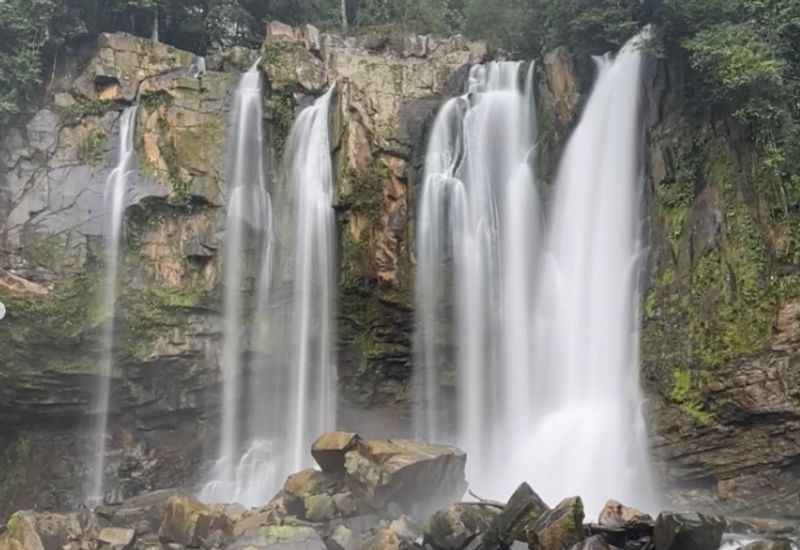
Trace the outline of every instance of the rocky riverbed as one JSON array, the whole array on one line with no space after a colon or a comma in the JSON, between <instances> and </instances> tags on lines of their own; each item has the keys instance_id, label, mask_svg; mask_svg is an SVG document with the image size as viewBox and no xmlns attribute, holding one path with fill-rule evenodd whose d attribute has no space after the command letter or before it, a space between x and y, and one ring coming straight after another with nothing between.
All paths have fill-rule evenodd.
<instances>
[{"instance_id":1,"label":"rocky riverbed","mask_svg":"<svg viewBox=\"0 0 800 550\"><path fill-rule=\"evenodd\" d=\"M546 503L523 481L507 502L486 501L473 494L471 502L462 500L468 492L465 476L466 454L457 448L405 440L367 440L354 433L334 432L321 436L310 449L317 466L289 476L280 492L261 507L248 510L237 504L206 504L194 498L190 489L167 489L144 494L118 503L60 513L29 510L16 512L0 531L0 550L121 550L182 549L369 550L521 550L526 546L530 550L716 550L721 547L754 550L791 550L800 527L777 520L715 516L700 513L664 511L654 517L610 499L596 519L586 517L580 496L568 496L557 503Z\"/></svg>"}]
</instances>

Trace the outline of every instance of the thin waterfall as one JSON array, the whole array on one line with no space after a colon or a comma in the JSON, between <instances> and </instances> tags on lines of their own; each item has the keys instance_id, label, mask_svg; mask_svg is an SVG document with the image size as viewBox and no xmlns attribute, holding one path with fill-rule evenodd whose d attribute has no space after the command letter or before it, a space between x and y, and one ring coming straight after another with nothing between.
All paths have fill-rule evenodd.
<instances>
[{"instance_id":1,"label":"thin waterfall","mask_svg":"<svg viewBox=\"0 0 800 550\"><path fill-rule=\"evenodd\" d=\"M335 215L333 208L333 174L328 122L330 102L335 88L331 89L299 114L290 132L284 158L284 169L293 218L292 237L293 254L291 332L287 339L290 348L287 355L290 368L289 378L288 431L285 443L287 474L309 465L308 450L314 438L335 427L336 368L333 354L334 326Z\"/></svg>"},{"instance_id":2,"label":"thin waterfall","mask_svg":"<svg viewBox=\"0 0 800 550\"><path fill-rule=\"evenodd\" d=\"M111 379L113 375L114 329L118 279L121 232L130 177L134 170L135 157L134 140L137 107L133 105L124 110L120 118L117 166L110 172L106 181L104 201L105 207L104 233L105 247L104 257L105 263L105 280L102 292L102 311L104 322L100 370L94 400L94 415L93 446L90 483L85 492L87 502L93 505L102 504L104 497L104 477L106 445L110 399Z\"/></svg>"},{"instance_id":3,"label":"thin waterfall","mask_svg":"<svg viewBox=\"0 0 800 550\"><path fill-rule=\"evenodd\" d=\"M529 394L526 382L531 351L528 330L532 317L532 283L540 233L540 203L532 165L536 134L533 89L533 67L517 62L495 62L471 68L466 95L447 101L437 117L430 136L418 220L417 308L418 320L416 342L418 368L415 384L418 405L415 419L417 435L430 440L447 440L464 446L470 457L470 479L474 481L490 470L497 457L492 452L507 432ZM455 362L456 393L454 405L448 405L444 390L445 370ZM455 354L442 343L455 338Z\"/></svg>"},{"instance_id":4,"label":"thin waterfall","mask_svg":"<svg viewBox=\"0 0 800 550\"><path fill-rule=\"evenodd\" d=\"M567 146L559 168L537 296L536 318L535 392L530 399L535 420L515 453L509 471L529 479L546 500L567 494L581 494L588 510L596 513L610 496L648 510L654 507L643 419L639 378L639 276L644 255L640 232L643 185L641 157L643 131L640 118L642 43L647 31L629 42L613 60L608 56L597 59L598 78L580 121Z\"/></svg>"},{"instance_id":5,"label":"thin waterfall","mask_svg":"<svg viewBox=\"0 0 800 550\"><path fill-rule=\"evenodd\" d=\"M261 255L260 270L256 281L268 281L270 277L272 239L272 213L270 196L267 191L262 105L262 81L257 62L241 77L235 93L229 129L226 169L228 189L223 265L224 290L223 301L224 316L222 362L222 416L218 459L209 481L199 495L204 500L214 502L238 502L255 505L262 504L264 479L269 470L270 453L261 442L243 441L243 426L251 413L242 406L243 356L246 338L244 283L247 275L246 259L253 248ZM263 283L258 283L258 303L262 303L261 295ZM253 316L263 314L257 306ZM244 445L251 447L242 453Z\"/></svg>"}]
</instances>

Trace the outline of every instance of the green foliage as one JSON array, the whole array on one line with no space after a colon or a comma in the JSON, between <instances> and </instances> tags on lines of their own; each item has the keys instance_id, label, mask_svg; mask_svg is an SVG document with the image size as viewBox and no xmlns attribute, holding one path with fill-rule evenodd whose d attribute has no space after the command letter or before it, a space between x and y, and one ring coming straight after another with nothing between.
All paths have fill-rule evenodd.
<instances>
[{"instance_id":1,"label":"green foliage","mask_svg":"<svg viewBox=\"0 0 800 550\"><path fill-rule=\"evenodd\" d=\"M38 95L45 71L42 54L46 46L51 24L59 6L55 0L5 0L0 3L0 81L0 125L6 124L11 116L29 112Z\"/></svg>"},{"instance_id":2,"label":"green foliage","mask_svg":"<svg viewBox=\"0 0 800 550\"><path fill-rule=\"evenodd\" d=\"M99 166L103 161L105 152L106 136L102 130L96 129L90 132L80 143L78 149L78 156L81 161L92 166Z\"/></svg>"},{"instance_id":3,"label":"green foliage","mask_svg":"<svg viewBox=\"0 0 800 550\"><path fill-rule=\"evenodd\" d=\"M359 3L357 21L358 25L400 25L402 30L421 33L433 33L442 34L460 26L460 18L457 10L452 7L450 0L366 0Z\"/></svg>"},{"instance_id":4,"label":"green foliage","mask_svg":"<svg viewBox=\"0 0 800 550\"><path fill-rule=\"evenodd\" d=\"M701 425L709 425L713 420L713 416L707 412L703 410L702 395L701 389L702 381L695 382L690 371L682 368L677 368L673 370L672 389L670 395L670 399L681 408L681 410L690 416Z\"/></svg>"}]
</instances>

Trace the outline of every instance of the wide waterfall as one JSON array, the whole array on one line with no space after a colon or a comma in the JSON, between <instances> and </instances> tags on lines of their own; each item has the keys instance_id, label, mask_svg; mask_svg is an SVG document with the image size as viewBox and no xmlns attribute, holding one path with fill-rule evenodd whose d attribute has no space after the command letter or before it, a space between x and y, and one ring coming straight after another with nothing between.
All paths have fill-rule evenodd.
<instances>
[{"instance_id":1,"label":"wide waterfall","mask_svg":"<svg viewBox=\"0 0 800 550\"><path fill-rule=\"evenodd\" d=\"M639 113L641 89L642 35L631 40L612 61L609 56L597 60L598 79L562 159L555 188L536 306L535 394L530 395L536 421L523 439L511 470L520 474L528 470L545 497L581 493L588 510L597 511L610 496L646 509L654 508L648 462L639 379L639 281L644 253L640 235L643 176L641 164L643 131Z\"/></svg>"},{"instance_id":2,"label":"wide waterfall","mask_svg":"<svg viewBox=\"0 0 800 550\"><path fill-rule=\"evenodd\" d=\"M272 239L272 217L270 197L267 190L262 108L263 97L261 77L257 62L241 78L235 93L230 123L226 159L226 175L229 188L227 200L226 227L224 245L224 291L223 302L224 314L222 364L223 383L222 398L222 418L218 461L212 473L212 479L203 489L201 496L206 501L237 502L256 505L262 501L264 492L268 491L269 453L262 452L263 443L246 441L252 447L242 454L243 436L252 438L252 434L246 434L243 425L252 414L242 403L243 357L245 338L245 305L243 290L247 271L245 261L248 250L255 248L261 259L257 281L269 281L270 275ZM265 314L257 307L254 316Z\"/></svg>"},{"instance_id":3,"label":"wide waterfall","mask_svg":"<svg viewBox=\"0 0 800 550\"><path fill-rule=\"evenodd\" d=\"M596 512L611 496L648 509L651 491L638 376L638 281L643 254L639 236L641 191L640 54L638 36L613 59L598 60L598 80L564 155L544 226L533 169L536 137L532 71L523 79L520 64L496 63L472 68L467 95L450 100L439 113L430 136L418 222L417 361L418 436L461 444L470 456L469 477L478 494L505 499L523 478L547 500L553 503L566 494L581 494L589 511Z\"/></svg>"},{"instance_id":4,"label":"wide waterfall","mask_svg":"<svg viewBox=\"0 0 800 550\"><path fill-rule=\"evenodd\" d=\"M93 504L101 504L104 497L104 479L105 457L110 399L111 379L113 374L114 326L116 307L121 231L130 176L133 172L135 159L134 138L137 107L135 105L125 109L120 117L117 165L108 176L105 187L104 206L105 274L101 300L104 323L100 368L94 400L94 421L90 484L85 491L85 500Z\"/></svg>"},{"instance_id":5,"label":"wide waterfall","mask_svg":"<svg viewBox=\"0 0 800 550\"><path fill-rule=\"evenodd\" d=\"M469 454L470 479L479 480L483 472L492 472L496 461L503 458L492 453L517 424L525 426L523 415L530 398L528 379L531 353L532 289L540 232L540 201L532 170L536 135L534 119L533 66L511 61L475 66L470 73L467 94L446 102L435 122L429 142L418 222L417 363L420 367L415 384L421 405L416 420L417 435L432 440L452 440L464 446ZM456 408L449 409L442 388L447 377L446 365L452 358L445 341L456 340ZM446 290L453 287L452 297Z\"/></svg>"}]
</instances>

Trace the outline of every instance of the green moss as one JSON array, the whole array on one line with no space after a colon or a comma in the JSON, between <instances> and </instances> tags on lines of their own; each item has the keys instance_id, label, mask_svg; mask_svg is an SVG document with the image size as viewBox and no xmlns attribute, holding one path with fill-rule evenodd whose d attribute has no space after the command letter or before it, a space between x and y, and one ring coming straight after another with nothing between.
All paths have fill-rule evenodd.
<instances>
[{"instance_id":1,"label":"green moss","mask_svg":"<svg viewBox=\"0 0 800 550\"><path fill-rule=\"evenodd\" d=\"M92 166L98 166L103 162L105 153L106 135L102 130L97 129L90 132L80 143L78 149L78 158L83 162Z\"/></svg>"},{"instance_id":2,"label":"green moss","mask_svg":"<svg viewBox=\"0 0 800 550\"><path fill-rule=\"evenodd\" d=\"M79 102L67 107L61 107L57 108L60 118L61 124L65 126L74 126L80 123L84 118L92 116L101 116L118 107L118 104L112 100L99 100L87 102Z\"/></svg>"},{"instance_id":3,"label":"green moss","mask_svg":"<svg viewBox=\"0 0 800 550\"><path fill-rule=\"evenodd\" d=\"M13 502L21 496L28 481L28 467L32 459L32 449L30 440L21 435L13 445L6 449L4 453L0 455L0 504ZM7 524L7 528L12 538L20 539L22 534L20 531L19 518L14 514Z\"/></svg>"},{"instance_id":4,"label":"green moss","mask_svg":"<svg viewBox=\"0 0 800 550\"><path fill-rule=\"evenodd\" d=\"M681 368L677 368L672 371L673 381L672 389L670 393L670 397L671 401L679 406L681 410L690 416L698 423L702 425L709 425L713 420L713 415L703 410L702 393L701 386L703 381L694 381L691 372L687 369Z\"/></svg>"},{"instance_id":5,"label":"green moss","mask_svg":"<svg viewBox=\"0 0 800 550\"><path fill-rule=\"evenodd\" d=\"M282 159L284 154L287 142L295 116L295 103L293 97L289 94L283 94L273 93L267 101L266 109L270 122L270 137L272 145L276 158Z\"/></svg>"}]
</instances>

